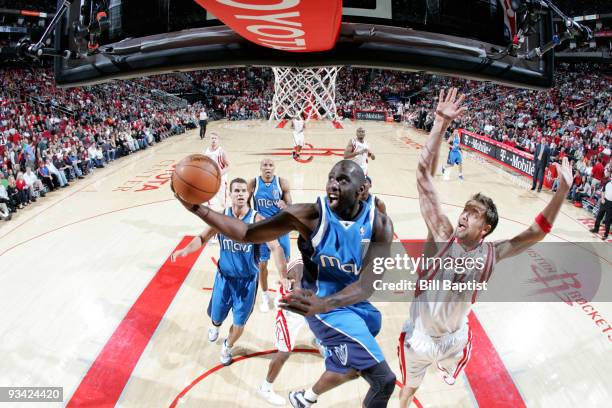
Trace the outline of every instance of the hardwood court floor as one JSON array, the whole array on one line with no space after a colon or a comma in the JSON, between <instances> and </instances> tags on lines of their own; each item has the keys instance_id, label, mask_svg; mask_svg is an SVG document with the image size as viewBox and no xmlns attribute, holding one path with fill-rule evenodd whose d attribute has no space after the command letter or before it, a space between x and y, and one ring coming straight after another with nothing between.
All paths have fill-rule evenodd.
<instances>
[{"instance_id":1,"label":"hardwood court floor","mask_svg":"<svg viewBox=\"0 0 612 408\"><path fill-rule=\"evenodd\" d=\"M203 224L174 201L167 182L173 165L184 156L205 149L195 130L119 161L62 191L55 192L0 226L0 348L0 386L63 386L65 403L52 406L195 407L267 407L256 395L255 388L263 380L273 348L274 311L263 314L256 307L234 356L246 356L229 367L219 368L220 339L216 344L207 343L206 332L209 322L205 313L214 277L214 258L218 257L218 245L208 245L201 254L170 264L168 256L186 236L199 233ZM475 340L471 363L453 387L447 386L432 368L417 395L420 405L428 407L607 407L612 397L612 344L605 329L612 320L611 303L588 304L589 308L559 303L476 303L471 319ZM328 123L311 123L306 132L306 141L314 147L312 161L297 163L290 158L291 129L276 129L265 122L214 122L208 131L217 130L232 163L230 177L256 177L261 158L271 156L277 163L277 173L290 181L294 202L312 202L324 189L327 174L358 126L364 126L376 159L370 166L374 192L385 201L399 239L424 239L426 230L418 209L415 173L418 149L426 136L401 125L346 121L343 130L336 130ZM470 155L465 161L465 182L456 181L456 170L449 182L436 178L444 209L454 223L469 195L480 191L494 198L502 218L491 240L512 236L527 227L549 198L549 193L534 194L524 187L525 181L502 173ZM297 345L305 351L291 357L274 387L284 396L289 390L311 386L323 369L322 359L312 351L310 330L304 328ZM392 367L399 376L396 353L397 340L409 303L379 303L384 325L377 339ZM584 212L565 204L548 241L597 242L579 219L588 218ZM364 380L356 380L320 397L319 407L358 407L367 390ZM610 247L599 252L605 269L602 285L610 285ZM223 325L220 338L226 337L229 324ZM275 282L276 272L271 272L270 282ZM395 397L390 406L398 406Z\"/></svg>"}]
</instances>

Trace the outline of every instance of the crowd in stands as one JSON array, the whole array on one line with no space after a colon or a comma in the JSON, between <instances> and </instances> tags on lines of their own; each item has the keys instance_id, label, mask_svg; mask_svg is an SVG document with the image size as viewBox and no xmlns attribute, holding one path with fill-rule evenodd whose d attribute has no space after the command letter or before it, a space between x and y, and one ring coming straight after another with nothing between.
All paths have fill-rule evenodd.
<instances>
[{"instance_id":1,"label":"crowd in stands","mask_svg":"<svg viewBox=\"0 0 612 408\"><path fill-rule=\"evenodd\" d=\"M264 119L269 116L274 92L274 77L270 68L247 68L223 69L164 75L81 88L57 89L53 83L52 71L45 69L6 68L0 71L0 149L2 182L8 189L17 182L28 166L41 183L29 183L29 194L12 195L11 207L17 209L38 196L37 190L53 190L81 177L121 156L125 156L194 125L199 103L186 108L169 108L165 103L155 101L151 94L153 88L174 94L195 93L200 97L212 118L233 120ZM339 117L351 118L355 110L380 110L398 118L410 118L417 127L428 128L433 120L432 111L439 88L455 86L468 95L470 110L454 125L492 138L517 149L533 152L536 144L544 138L549 142L555 159L569 156L580 177L571 193L571 199L596 198L600 193L598 189L609 175L612 138L612 80L592 65L559 66L553 90L537 91L505 87L488 83L414 73L351 68L343 68L338 74L336 92Z\"/></svg>"},{"instance_id":2,"label":"crowd in stands","mask_svg":"<svg viewBox=\"0 0 612 408\"><path fill-rule=\"evenodd\" d=\"M612 79L601 72L596 65L559 66L555 77L556 85L552 90L538 91L510 88L485 83L454 79L446 79L438 85L456 86L468 96L470 108L455 126L489 137L509 146L531 153L542 140L546 140L551 149L553 162L568 157L577 175L574 187L567 198L580 205L584 205L596 212L601 194L601 190L612 172L610 158L612 147ZM440 86L434 86L428 92L428 97L423 98L414 108L422 113L419 117L427 116L423 124L425 128L433 120L431 113L435 94Z\"/></svg>"},{"instance_id":3,"label":"crowd in stands","mask_svg":"<svg viewBox=\"0 0 612 408\"><path fill-rule=\"evenodd\" d=\"M80 88L60 89L54 86L51 70L44 68L2 68L0 72L0 218L10 219L12 213L45 196L48 192L63 188L122 157L138 152L173 135L183 133L185 129L196 127L194 107L178 109L156 101L150 94L150 89L135 81L126 81Z\"/></svg>"}]
</instances>

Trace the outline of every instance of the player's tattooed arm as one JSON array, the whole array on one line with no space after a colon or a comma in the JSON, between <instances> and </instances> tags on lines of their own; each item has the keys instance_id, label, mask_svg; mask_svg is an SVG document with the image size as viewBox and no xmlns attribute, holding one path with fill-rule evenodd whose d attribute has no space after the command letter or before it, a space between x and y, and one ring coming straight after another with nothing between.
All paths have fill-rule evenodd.
<instances>
[{"instance_id":1,"label":"player's tattooed arm","mask_svg":"<svg viewBox=\"0 0 612 408\"><path fill-rule=\"evenodd\" d=\"M438 194L433 183L430 170L424 162L422 157L431 153L423 151L417 169L417 188L419 195L419 200L420 210L428 229L428 233L432 235L435 240L440 242L448 240L453 232L453 227L448 217L444 214L440 204Z\"/></svg>"},{"instance_id":2,"label":"player's tattooed arm","mask_svg":"<svg viewBox=\"0 0 612 408\"><path fill-rule=\"evenodd\" d=\"M453 227L448 218L442 211L439 200L438 194L433 183L432 176L435 172L435 166L437 166L437 158L443 136L451 121L460 116L467 109L461 106L465 96L461 94L457 100L457 88L451 88L445 96L445 91L441 89L436 110L436 117L428 138L419 158L417 169L417 187L419 194L420 209L429 231L435 240L442 241L449 239L453 232Z\"/></svg>"},{"instance_id":3,"label":"player's tattooed arm","mask_svg":"<svg viewBox=\"0 0 612 408\"><path fill-rule=\"evenodd\" d=\"M339 307L348 306L368 299L374 291L374 282L382 278L383 274L374 273L373 265L376 258L385 258L390 256L390 246L393 239L393 225L391 219L382 214L378 214L374 228L372 243L365 254L358 281L354 282L335 294L325 297L319 297L309 290L295 290L279 303L280 307L307 316L328 312Z\"/></svg>"},{"instance_id":4,"label":"player's tattooed arm","mask_svg":"<svg viewBox=\"0 0 612 408\"><path fill-rule=\"evenodd\" d=\"M496 256L497 261L517 255L524 251L536 243L542 240L546 236L547 232L542 229L541 225L537 222L533 222L527 229L511 239L507 240L503 240L495 242ZM561 164L555 163L559 177L559 185L557 190L550 201L540 214L544 218L545 222L552 226L569 191L573 182L573 171L566 156Z\"/></svg>"}]
</instances>

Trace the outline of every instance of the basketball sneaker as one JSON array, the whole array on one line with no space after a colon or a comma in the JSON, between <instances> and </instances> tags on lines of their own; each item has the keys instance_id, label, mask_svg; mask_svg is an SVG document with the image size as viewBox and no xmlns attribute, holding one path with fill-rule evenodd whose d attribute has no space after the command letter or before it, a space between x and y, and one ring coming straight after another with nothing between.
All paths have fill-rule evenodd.
<instances>
[{"instance_id":1,"label":"basketball sneaker","mask_svg":"<svg viewBox=\"0 0 612 408\"><path fill-rule=\"evenodd\" d=\"M459 176L459 179L462 181L464 181L464 177L461 173Z\"/></svg>"},{"instance_id":2,"label":"basketball sneaker","mask_svg":"<svg viewBox=\"0 0 612 408\"><path fill-rule=\"evenodd\" d=\"M208 329L208 341L212 343L216 341L217 340L219 335L219 331L218 327L214 326Z\"/></svg>"},{"instance_id":3,"label":"basketball sneaker","mask_svg":"<svg viewBox=\"0 0 612 408\"><path fill-rule=\"evenodd\" d=\"M284 398L274 392L271 388L266 390L264 386L260 385L257 389L257 393L265 400L270 404L280 406L284 406L286 402L285 402Z\"/></svg>"},{"instance_id":4,"label":"basketball sneaker","mask_svg":"<svg viewBox=\"0 0 612 408\"><path fill-rule=\"evenodd\" d=\"M308 408L317 402L315 401L311 401L305 398L305 390L301 390L297 391L293 391L289 393L289 400L291 404L294 408Z\"/></svg>"},{"instance_id":5,"label":"basketball sneaker","mask_svg":"<svg viewBox=\"0 0 612 408\"><path fill-rule=\"evenodd\" d=\"M263 313L265 313L269 311L270 310L269 301L270 301L267 292L263 292L262 299L260 306L260 311Z\"/></svg>"},{"instance_id":6,"label":"basketball sneaker","mask_svg":"<svg viewBox=\"0 0 612 408\"><path fill-rule=\"evenodd\" d=\"M231 348L227 343L227 338L223 343L220 358L220 362L225 366L229 366L232 362L232 357Z\"/></svg>"}]
</instances>

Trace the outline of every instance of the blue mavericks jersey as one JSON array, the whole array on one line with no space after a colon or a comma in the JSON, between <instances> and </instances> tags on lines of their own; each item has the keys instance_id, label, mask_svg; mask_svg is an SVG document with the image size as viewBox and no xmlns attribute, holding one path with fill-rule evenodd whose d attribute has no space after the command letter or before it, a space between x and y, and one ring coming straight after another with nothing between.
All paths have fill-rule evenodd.
<instances>
[{"instance_id":1,"label":"blue mavericks jersey","mask_svg":"<svg viewBox=\"0 0 612 408\"><path fill-rule=\"evenodd\" d=\"M257 275L259 270L259 256L260 250L258 244L246 243L237 242L219 233L220 255L218 266L219 273L226 277L243 278L250 278ZM255 222L256 211L249 209L249 212L241 219L246 223L251 224ZM231 206L225 210L225 215L234 217Z\"/></svg>"},{"instance_id":2,"label":"blue mavericks jersey","mask_svg":"<svg viewBox=\"0 0 612 408\"><path fill-rule=\"evenodd\" d=\"M328 198L324 196L318 198L318 204L320 208L320 222L311 239L314 251L311 259L318 269L316 284L316 295L321 296L326 296L337 292L359 279L364 252L372 237L375 213L375 206L370 203L374 201L360 201L361 208L356 218L351 221L345 221L338 218L329 207Z\"/></svg>"},{"instance_id":3,"label":"blue mavericks jersey","mask_svg":"<svg viewBox=\"0 0 612 408\"><path fill-rule=\"evenodd\" d=\"M452 151L455 152L459 152L460 150L460 137L457 135L456 134L453 138L452 145Z\"/></svg>"},{"instance_id":4,"label":"blue mavericks jersey","mask_svg":"<svg viewBox=\"0 0 612 408\"><path fill-rule=\"evenodd\" d=\"M365 202L369 205L373 207L374 207L374 211L376 211L375 198L376 197L372 194L369 194L369 196L367 200Z\"/></svg>"},{"instance_id":5,"label":"blue mavericks jersey","mask_svg":"<svg viewBox=\"0 0 612 408\"><path fill-rule=\"evenodd\" d=\"M275 176L270 183L265 183L261 177L257 177L256 182L255 190L253 195L254 207L263 217L268 218L276 214L280 211L278 204L279 200L282 199L283 193L280 185L280 181L279 177Z\"/></svg>"}]
</instances>

